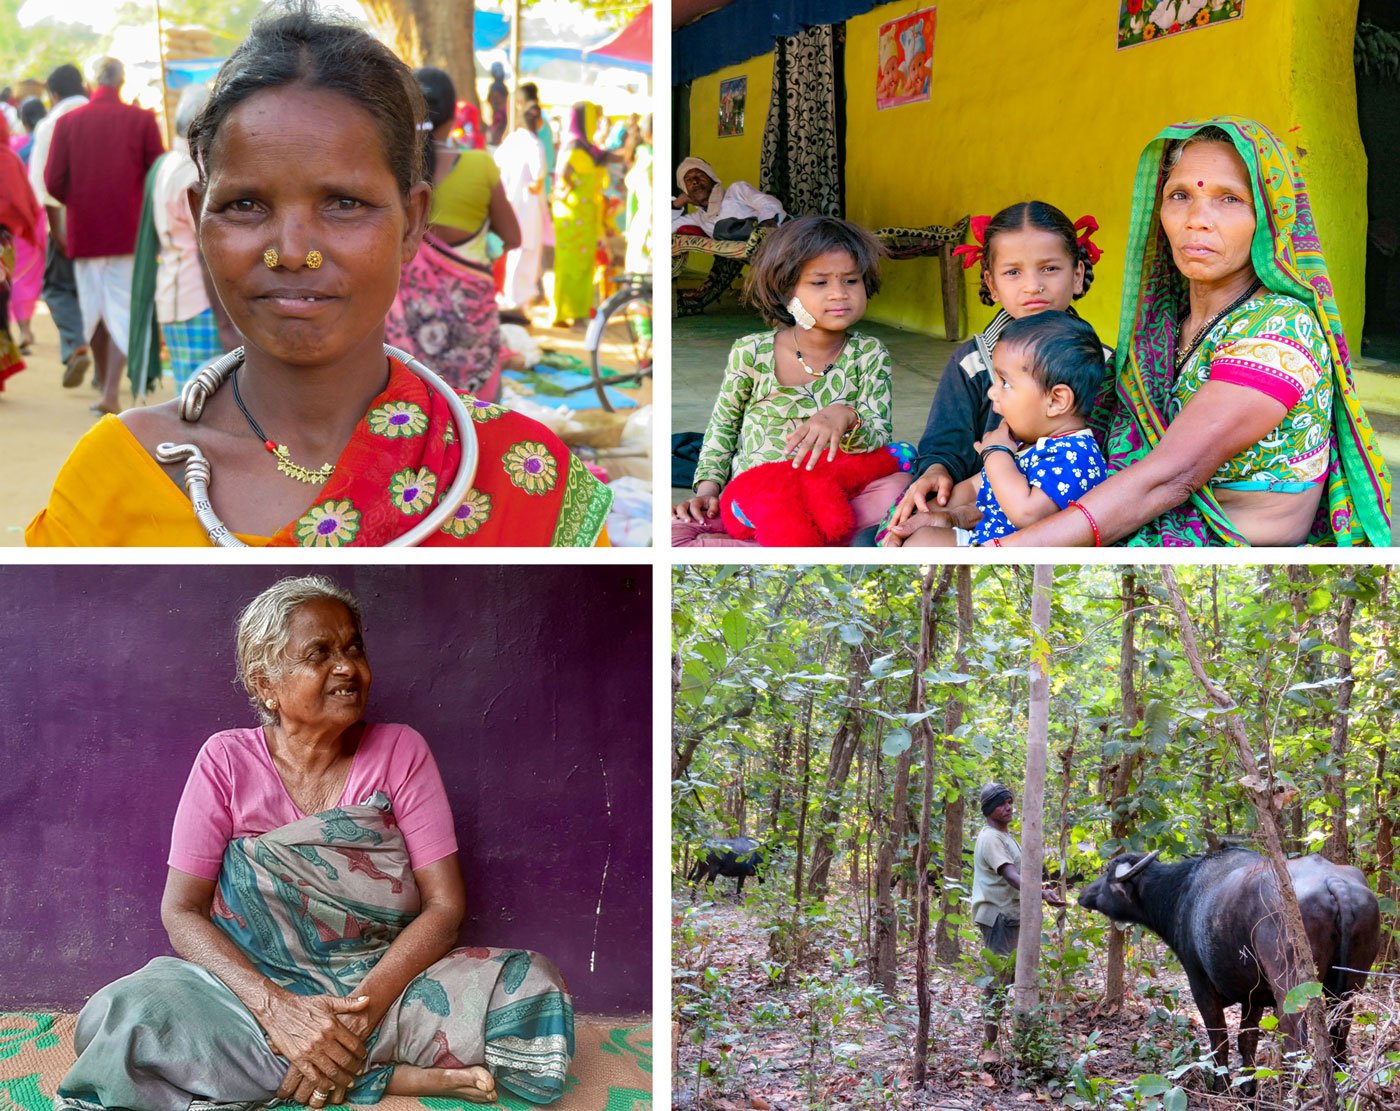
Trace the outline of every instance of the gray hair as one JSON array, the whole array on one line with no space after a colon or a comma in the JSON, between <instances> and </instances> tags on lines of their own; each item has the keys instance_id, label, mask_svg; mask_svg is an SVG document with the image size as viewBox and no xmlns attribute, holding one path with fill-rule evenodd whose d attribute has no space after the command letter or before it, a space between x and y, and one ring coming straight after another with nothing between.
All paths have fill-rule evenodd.
<instances>
[{"instance_id":1,"label":"gray hair","mask_svg":"<svg viewBox=\"0 0 1400 1111\"><path fill-rule=\"evenodd\" d=\"M278 717L263 704L256 689L258 679L274 678L280 674L283 656L290 637L289 623L292 613L301 606L318 600L331 600L344 604L351 615L358 633L363 631L360 605L356 596L326 576L312 575L283 579L264 591L246 605L239 615L236 627L236 655L238 680L246 692L255 711L264 725L276 724Z\"/></svg>"},{"instance_id":2,"label":"gray hair","mask_svg":"<svg viewBox=\"0 0 1400 1111\"><path fill-rule=\"evenodd\" d=\"M1234 150L1234 143L1228 133L1218 126L1207 125L1185 139L1173 140L1168 144L1164 159L1164 168L1168 173L1177 166L1186 148L1191 144L1201 142L1222 143Z\"/></svg>"},{"instance_id":3,"label":"gray hair","mask_svg":"<svg viewBox=\"0 0 1400 1111\"><path fill-rule=\"evenodd\" d=\"M174 117L174 127L176 135L181 138L187 138L190 125L203 108L210 95L207 83L188 86L181 94Z\"/></svg>"},{"instance_id":4,"label":"gray hair","mask_svg":"<svg viewBox=\"0 0 1400 1111\"><path fill-rule=\"evenodd\" d=\"M93 78L96 85L107 87L118 88L124 83L124 67L122 62L115 57L105 56L97 60L93 65Z\"/></svg>"}]
</instances>

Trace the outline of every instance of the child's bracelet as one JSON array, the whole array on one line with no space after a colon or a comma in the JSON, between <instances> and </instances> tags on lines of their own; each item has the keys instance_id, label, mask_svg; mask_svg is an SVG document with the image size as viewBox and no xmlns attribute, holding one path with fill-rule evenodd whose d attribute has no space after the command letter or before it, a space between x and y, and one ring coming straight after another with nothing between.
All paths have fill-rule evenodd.
<instances>
[{"instance_id":1,"label":"child's bracelet","mask_svg":"<svg viewBox=\"0 0 1400 1111\"><path fill-rule=\"evenodd\" d=\"M1071 500L1066 506L1076 509L1082 514L1089 524L1091 528L1094 540L1094 546L1098 547L1102 546L1100 531L1094 518L1087 508L1082 505L1078 500Z\"/></svg>"},{"instance_id":2,"label":"child's bracelet","mask_svg":"<svg viewBox=\"0 0 1400 1111\"><path fill-rule=\"evenodd\" d=\"M990 454L1002 452L1014 457L1016 453L1011 448L1004 445L992 445L983 449L979 455L979 461L984 467L987 458Z\"/></svg>"}]
</instances>

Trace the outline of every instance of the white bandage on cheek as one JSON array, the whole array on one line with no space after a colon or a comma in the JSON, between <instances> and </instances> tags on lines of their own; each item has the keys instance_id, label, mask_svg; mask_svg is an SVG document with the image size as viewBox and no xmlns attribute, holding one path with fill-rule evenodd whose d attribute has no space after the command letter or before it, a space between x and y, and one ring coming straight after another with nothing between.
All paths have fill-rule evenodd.
<instances>
[{"instance_id":1,"label":"white bandage on cheek","mask_svg":"<svg viewBox=\"0 0 1400 1111\"><path fill-rule=\"evenodd\" d=\"M817 319L807 310L798 297L794 295L786 306L796 323L805 330L811 330L815 325Z\"/></svg>"}]
</instances>

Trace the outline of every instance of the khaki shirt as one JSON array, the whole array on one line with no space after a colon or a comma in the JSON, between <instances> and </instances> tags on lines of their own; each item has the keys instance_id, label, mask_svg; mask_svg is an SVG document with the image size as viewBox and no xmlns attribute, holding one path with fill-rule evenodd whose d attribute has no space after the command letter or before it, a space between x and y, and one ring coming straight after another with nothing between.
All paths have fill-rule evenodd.
<instances>
[{"instance_id":1,"label":"khaki shirt","mask_svg":"<svg viewBox=\"0 0 1400 1111\"><path fill-rule=\"evenodd\" d=\"M1009 832L1001 832L988 825L979 832L974 849L972 899L973 921L980 925L994 926L998 915L1004 915L1009 919L1019 922L1020 906L1019 892L998 871L1004 864L1011 864L1020 869L1021 849Z\"/></svg>"}]
</instances>

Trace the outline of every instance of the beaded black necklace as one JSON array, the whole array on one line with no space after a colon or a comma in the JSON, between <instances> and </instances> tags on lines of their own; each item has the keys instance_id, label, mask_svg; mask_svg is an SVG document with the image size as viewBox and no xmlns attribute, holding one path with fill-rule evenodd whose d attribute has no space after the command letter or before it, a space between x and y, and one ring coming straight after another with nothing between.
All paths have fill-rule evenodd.
<instances>
[{"instance_id":1,"label":"beaded black necklace","mask_svg":"<svg viewBox=\"0 0 1400 1111\"><path fill-rule=\"evenodd\" d=\"M1189 310L1178 323L1177 336L1178 351L1174 361L1175 370L1179 373L1211 330L1218 322L1252 297L1261 286L1261 282L1256 278L1247 290L1235 300L1213 316L1195 333L1190 344L1184 351L1180 350L1181 331L1189 314Z\"/></svg>"}]
</instances>

